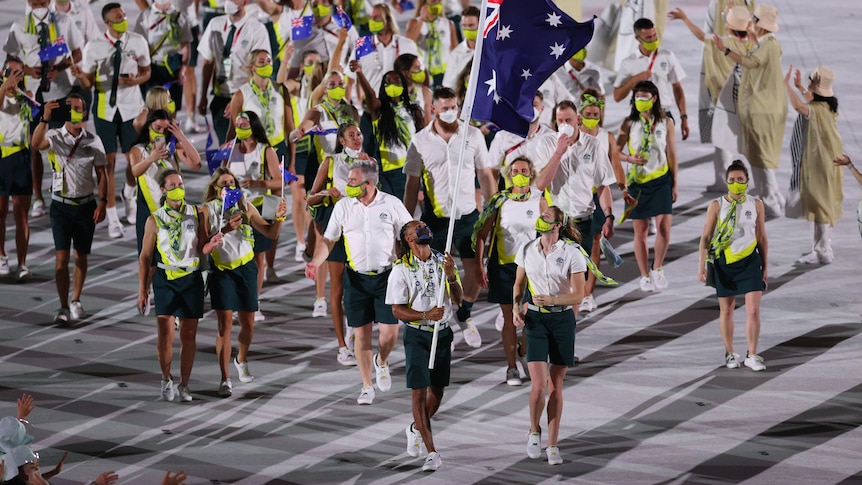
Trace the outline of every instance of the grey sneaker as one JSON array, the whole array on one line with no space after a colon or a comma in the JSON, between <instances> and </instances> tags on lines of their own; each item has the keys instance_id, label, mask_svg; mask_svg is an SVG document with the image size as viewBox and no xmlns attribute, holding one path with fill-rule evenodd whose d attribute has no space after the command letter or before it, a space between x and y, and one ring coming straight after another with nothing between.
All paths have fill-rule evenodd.
<instances>
[{"instance_id":1,"label":"grey sneaker","mask_svg":"<svg viewBox=\"0 0 862 485\"><path fill-rule=\"evenodd\" d=\"M70 309L65 308L58 309L53 318L53 322L57 324L64 324L69 322L70 318Z\"/></svg>"},{"instance_id":2,"label":"grey sneaker","mask_svg":"<svg viewBox=\"0 0 862 485\"><path fill-rule=\"evenodd\" d=\"M186 402L191 402L193 399L190 391L188 385L183 385L185 386L180 386L179 391L181 401Z\"/></svg>"},{"instance_id":3,"label":"grey sneaker","mask_svg":"<svg viewBox=\"0 0 862 485\"><path fill-rule=\"evenodd\" d=\"M362 387L360 394L356 402L361 405L368 405L372 404L375 397L375 391L373 386L369 386L365 387Z\"/></svg>"},{"instance_id":4,"label":"grey sneaker","mask_svg":"<svg viewBox=\"0 0 862 485\"><path fill-rule=\"evenodd\" d=\"M225 379L227 380L222 381L219 387L218 392L219 397L228 397L232 396L232 384L230 379Z\"/></svg>"},{"instance_id":5,"label":"grey sneaker","mask_svg":"<svg viewBox=\"0 0 862 485\"><path fill-rule=\"evenodd\" d=\"M507 378L506 383L511 386L518 386L522 385L522 380L519 372L517 368L509 368L507 371Z\"/></svg>"},{"instance_id":6,"label":"grey sneaker","mask_svg":"<svg viewBox=\"0 0 862 485\"><path fill-rule=\"evenodd\" d=\"M356 366L357 364L356 359L353 353L346 347L341 347L338 349L337 360L338 363L344 366Z\"/></svg>"},{"instance_id":7,"label":"grey sneaker","mask_svg":"<svg viewBox=\"0 0 862 485\"><path fill-rule=\"evenodd\" d=\"M378 364L378 360L379 354L374 354L373 359L373 363L376 376L376 380L377 386L381 391L386 392L390 390L392 383L391 378L387 364Z\"/></svg>"},{"instance_id":8,"label":"grey sneaker","mask_svg":"<svg viewBox=\"0 0 862 485\"><path fill-rule=\"evenodd\" d=\"M756 354L750 354L746 356L744 361L744 365L754 371L762 371L766 369L763 358Z\"/></svg>"},{"instance_id":9,"label":"grey sneaker","mask_svg":"<svg viewBox=\"0 0 862 485\"><path fill-rule=\"evenodd\" d=\"M739 368L740 362L740 355L734 352L726 352L726 367L730 369L734 369Z\"/></svg>"},{"instance_id":10,"label":"grey sneaker","mask_svg":"<svg viewBox=\"0 0 862 485\"><path fill-rule=\"evenodd\" d=\"M414 424L412 423L405 429L405 433L407 438L407 451L408 455L412 457L416 457L420 456L421 452L422 444L422 438L420 433L414 429Z\"/></svg>"}]
</instances>

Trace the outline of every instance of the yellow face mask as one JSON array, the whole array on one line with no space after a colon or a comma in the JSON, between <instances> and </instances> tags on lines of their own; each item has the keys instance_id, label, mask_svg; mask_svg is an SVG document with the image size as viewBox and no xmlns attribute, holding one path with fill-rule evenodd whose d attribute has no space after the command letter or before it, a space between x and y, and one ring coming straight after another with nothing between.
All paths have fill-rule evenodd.
<instances>
[{"instance_id":1,"label":"yellow face mask","mask_svg":"<svg viewBox=\"0 0 862 485\"><path fill-rule=\"evenodd\" d=\"M122 21L112 23L113 27L115 31L122 34L123 33L127 32L128 28L128 23L127 19L123 19Z\"/></svg>"},{"instance_id":2,"label":"yellow face mask","mask_svg":"<svg viewBox=\"0 0 862 485\"><path fill-rule=\"evenodd\" d=\"M84 117L84 113L82 112L77 111L73 109L70 114L70 123L75 124L80 123L83 121Z\"/></svg>"},{"instance_id":3,"label":"yellow face mask","mask_svg":"<svg viewBox=\"0 0 862 485\"><path fill-rule=\"evenodd\" d=\"M236 138L241 141L250 138L252 134L252 129L250 128L243 128L237 127L236 129L235 127Z\"/></svg>"},{"instance_id":4,"label":"yellow face mask","mask_svg":"<svg viewBox=\"0 0 862 485\"><path fill-rule=\"evenodd\" d=\"M644 49L648 51L653 52L657 50L659 46L659 42L660 41L656 40L650 42L642 41L642 45Z\"/></svg>"},{"instance_id":5,"label":"yellow face mask","mask_svg":"<svg viewBox=\"0 0 862 485\"><path fill-rule=\"evenodd\" d=\"M303 70L306 76L306 77L310 78L313 76L314 68L314 64L309 64L311 65L303 65Z\"/></svg>"},{"instance_id":6,"label":"yellow face mask","mask_svg":"<svg viewBox=\"0 0 862 485\"><path fill-rule=\"evenodd\" d=\"M575 53L572 57L573 60L580 62L584 62L587 56L587 50L584 48Z\"/></svg>"},{"instance_id":7,"label":"yellow face mask","mask_svg":"<svg viewBox=\"0 0 862 485\"><path fill-rule=\"evenodd\" d=\"M391 98L396 98L402 95L404 90L403 86L390 84L386 85L384 89L386 94Z\"/></svg>"},{"instance_id":8,"label":"yellow face mask","mask_svg":"<svg viewBox=\"0 0 862 485\"><path fill-rule=\"evenodd\" d=\"M463 34L465 39L469 41L475 41L478 35L478 29L462 29Z\"/></svg>"},{"instance_id":9,"label":"yellow face mask","mask_svg":"<svg viewBox=\"0 0 862 485\"><path fill-rule=\"evenodd\" d=\"M328 16L331 14L331 6L319 4L314 7L313 11L315 16L320 18Z\"/></svg>"},{"instance_id":10,"label":"yellow face mask","mask_svg":"<svg viewBox=\"0 0 862 485\"><path fill-rule=\"evenodd\" d=\"M346 88L342 86L335 86L337 87L327 88L327 96L333 100L337 102L343 100L346 94Z\"/></svg>"},{"instance_id":11,"label":"yellow face mask","mask_svg":"<svg viewBox=\"0 0 862 485\"><path fill-rule=\"evenodd\" d=\"M419 84L424 84L425 81L427 76L425 70L420 70L422 71L414 72L410 72L410 76L412 81Z\"/></svg>"},{"instance_id":12,"label":"yellow face mask","mask_svg":"<svg viewBox=\"0 0 862 485\"><path fill-rule=\"evenodd\" d=\"M582 123L587 129L592 130L599 126L600 120L601 119L596 118L582 118Z\"/></svg>"},{"instance_id":13,"label":"yellow face mask","mask_svg":"<svg viewBox=\"0 0 862 485\"><path fill-rule=\"evenodd\" d=\"M359 184L354 186L352 185L347 185L345 191L346 196L352 198L357 198L361 196L364 192L363 187L365 184L365 180Z\"/></svg>"},{"instance_id":14,"label":"yellow face mask","mask_svg":"<svg viewBox=\"0 0 862 485\"><path fill-rule=\"evenodd\" d=\"M545 233L549 232L554 229L554 226L558 223L554 222L550 222L546 221L540 216L536 221L535 228L538 232Z\"/></svg>"},{"instance_id":15,"label":"yellow face mask","mask_svg":"<svg viewBox=\"0 0 862 485\"><path fill-rule=\"evenodd\" d=\"M525 187L529 186L530 182L530 177L522 174L516 174L511 177L512 182L514 186L519 187Z\"/></svg>"},{"instance_id":16,"label":"yellow face mask","mask_svg":"<svg viewBox=\"0 0 862 485\"><path fill-rule=\"evenodd\" d=\"M439 4L429 4L428 7L428 12L433 15L435 16L439 16L443 14L443 5L438 3Z\"/></svg>"},{"instance_id":17,"label":"yellow face mask","mask_svg":"<svg viewBox=\"0 0 862 485\"><path fill-rule=\"evenodd\" d=\"M376 34L382 32L385 28L385 22L372 19L369 19L368 27L371 33Z\"/></svg>"},{"instance_id":18,"label":"yellow face mask","mask_svg":"<svg viewBox=\"0 0 862 485\"><path fill-rule=\"evenodd\" d=\"M272 76L274 68L271 64L267 64L269 65L259 66L255 67L255 72L263 78L269 78Z\"/></svg>"},{"instance_id":19,"label":"yellow face mask","mask_svg":"<svg viewBox=\"0 0 862 485\"><path fill-rule=\"evenodd\" d=\"M167 104L167 108L166 106L168 112L173 115L176 111L176 103L172 100Z\"/></svg>"}]
</instances>

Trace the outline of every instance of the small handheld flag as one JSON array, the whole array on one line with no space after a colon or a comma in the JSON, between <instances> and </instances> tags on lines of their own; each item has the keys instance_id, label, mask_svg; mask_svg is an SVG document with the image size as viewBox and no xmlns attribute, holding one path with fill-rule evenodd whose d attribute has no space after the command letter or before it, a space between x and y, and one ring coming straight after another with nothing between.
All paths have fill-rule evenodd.
<instances>
[{"instance_id":1,"label":"small handheld flag","mask_svg":"<svg viewBox=\"0 0 862 485\"><path fill-rule=\"evenodd\" d=\"M296 18L292 20L291 37L293 41L302 40L311 37L314 17L313 15L308 15L302 17Z\"/></svg>"},{"instance_id":2,"label":"small handheld flag","mask_svg":"<svg viewBox=\"0 0 862 485\"><path fill-rule=\"evenodd\" d=\"M355 56L357 60L377 50L374 42L373 35L367 35L369 36L360 37L356 40L355 45Z\"/></svg>"}]
</instances>

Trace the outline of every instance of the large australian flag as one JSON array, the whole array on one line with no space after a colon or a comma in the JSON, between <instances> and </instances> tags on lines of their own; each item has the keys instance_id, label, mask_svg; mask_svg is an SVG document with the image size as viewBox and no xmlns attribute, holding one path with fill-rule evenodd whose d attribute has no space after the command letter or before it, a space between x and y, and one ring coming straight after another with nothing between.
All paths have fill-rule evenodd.
<instances>
[{"instance_id":1,"label":"large australian flag","mask_svg":"<svg viewBox=\"0 0 862 485\"><path fill-rule=\"evenodd\" d=\"M581 23L574 20L548 0L484 0L486 15L481 33L483 37L479 63L478 80L470 87L475 89L471 118L478 121L490 121L507 131L526 137L533 114L532 101L540 86L573 55L589 43L594 32L594 20Z\"/></svg>"}]
</instances>

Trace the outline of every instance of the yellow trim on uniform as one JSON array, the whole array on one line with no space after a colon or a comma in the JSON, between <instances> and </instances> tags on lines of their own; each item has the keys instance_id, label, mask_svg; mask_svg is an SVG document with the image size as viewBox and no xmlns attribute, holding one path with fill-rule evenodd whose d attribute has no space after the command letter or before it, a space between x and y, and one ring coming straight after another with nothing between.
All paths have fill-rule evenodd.
<instances>
[{"instance_id":1,"label":"yellow trim on uniform","mask_svg":"<svg viewBox=\"0 0 862 485\"><path fill-rule=\"evenodd\" d=\"M431 179L430 172L423 167L423 171L422 176L425 189L425 195L432 205L434 215L439 218L446 218L443 209L438 200L434 191L433 182Z\"/></svg>"},{"instance_id":2,"label":"yellow trim on uniform","mask_svg":"<svg viewBox=\"0 0 862 485\"><path fill-rule=\"evenodd\" d=\"M744 259L753 253L757 246L757 241L755 240L748 246L738 253L734 253L731 249L729 243L724 250L725 261L727 264L731 264L740 261Z\"/></svg>"}]
</instances>

